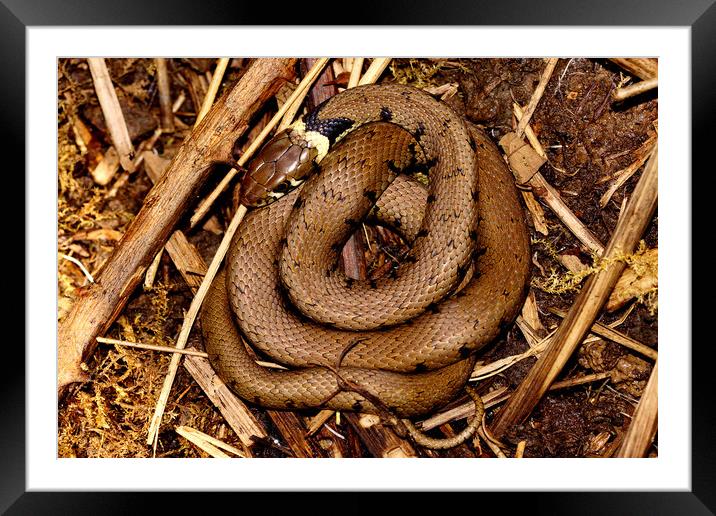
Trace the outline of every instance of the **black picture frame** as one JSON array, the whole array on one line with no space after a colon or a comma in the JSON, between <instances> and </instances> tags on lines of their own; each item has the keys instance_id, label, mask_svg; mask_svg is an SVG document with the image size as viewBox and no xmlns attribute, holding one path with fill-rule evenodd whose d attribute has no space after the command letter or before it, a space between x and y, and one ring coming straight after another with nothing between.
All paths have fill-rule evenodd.
<instances>
[{"instance_id":1,"label":"black picture frame","mask_svg":"<svg viewBox=\"0 0 716 516\"><path fill-rule=\"evenodd\" d=\"M437 2L421 1L378 2L367 0L351 5L350 22L357 25L556 25L691 26L692 94L692 169L708 174L713 168L710 150L714 143L712 113L716 112L716 89L713 84L716 56L716 7L713 0L692 0L687 2L610 0L603 2L580 0L561 0L545 3L526 0ZM26 29L32 26L98 25L179 25L246 24L294 24L302 21L314 25L335 23L337 10L334 5L316 8L298 18L301 9L268 7L259 2L243 3L229 0L111 1L60 0L56 1L0 0L0 48L4 78L0 82L1 116L0 139L6 155L18 158L17 169L25 170L25 105L30 101L25 95ZM513 510L522 508L537 514L716 514L716 454L713 436L714 430L712 352L708 343L692 340L692 456L692 488L690 492L498 493L496 501ZM107 514L143 511L148 505L127 493L26 492L25 353L20 346L6 346L5 357L13 366L4 368L0 377L3 423L0 427L0 511L10 514ZM177 493L160 501L166 510L172 510L173 505L190 511L192 506L185 495ZM485 511L486 494L476 493L459 497L469 507ZM357 493L347 493L340 501L342 508L360 507ZM297 495L291 497L291 505L311 505L315 499ZM692 202L692 221L704 220L696 214L699 204ZM421 493L412 493L411 502L424 503ZM226 501L212 498L212 505L220 506ZM272 495L272 505L280 500ZM197 501L197 505L206 507L205 502ZM691 342L678 343L686 348ZM325 510L338 510L326 505Z\"/></svg>"}]
</instances>

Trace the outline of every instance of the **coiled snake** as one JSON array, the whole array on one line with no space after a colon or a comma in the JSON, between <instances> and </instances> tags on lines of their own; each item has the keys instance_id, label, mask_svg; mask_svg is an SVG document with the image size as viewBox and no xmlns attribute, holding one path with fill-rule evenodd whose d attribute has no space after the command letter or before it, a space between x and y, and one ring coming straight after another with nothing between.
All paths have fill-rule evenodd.
<instances>
[{"instance_id":1,"label":"coiled snake","mask_svg":"<svg viewBox=\"0 0 716 516\"><path fill-rule=\"evenodd\" d=\"M380 404L403 418L425 414L451 401L463 389L476 361L474 353L511 324L524 299L530 265L528 234L512 177L496 147L482 132L468 128L464 121L445 104L416 89L398 85L373 85L354 88L336 95L266 145L242 182L242 202L247 205L272 204L249 212L232 241L225 270L216 277L201 312L202 330L212 366L241 398L264 407L282 409L328 408L366 412L380 411ZM412 243L410 252L391 277L353 283L338 267L341 246L372 208L372 215ZM241 338L257 350L290 369L283 372L258 366ZM429 172L429 189L403 176ZM320 161L320 170L301 184L315 161Z\"/></svg>"}]
</instances>

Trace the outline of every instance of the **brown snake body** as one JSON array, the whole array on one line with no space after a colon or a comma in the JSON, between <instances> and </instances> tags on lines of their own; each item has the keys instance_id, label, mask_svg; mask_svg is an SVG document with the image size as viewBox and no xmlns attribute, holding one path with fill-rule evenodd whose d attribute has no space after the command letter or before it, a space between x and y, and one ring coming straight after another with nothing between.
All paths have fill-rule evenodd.
<instances>
[{"instance_id":1,"label":"brown snake body","mask_svg":"<svg viewBox=\"0 0 716 516\"><path fill-rule=\"evenodd\" d=\"M340 140L321 163L321 171L296 190L267 207L249 212L232 241L226 269L215 279L201 312L202 329L212 365L233 390L246 400L265 407L284 409L323 408L375 412L374 399L403 417L427 413L451 401L464 386L475 363L475 352L493 339L512 322L524 298L530 268L528 234L512 177L495 146L482 132L470 129L448 106L413 88L392 85L357 87L333 97L306 118L305 130L332 124L349 135L331 135ZM349 281L337 266L341 246L378 199L377 218L398 231L413 246L393 277L365 283ZM254 347L292 370L280 371L259 367L242 342L242 336ZM428 192L395 173L429 169L430 185Z\"/></svg>"}]
</instances>

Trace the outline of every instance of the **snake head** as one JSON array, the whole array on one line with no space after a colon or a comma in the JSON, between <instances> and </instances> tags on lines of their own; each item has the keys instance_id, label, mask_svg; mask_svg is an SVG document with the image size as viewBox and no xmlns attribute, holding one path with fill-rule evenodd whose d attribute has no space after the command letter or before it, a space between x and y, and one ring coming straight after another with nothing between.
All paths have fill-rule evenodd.
<instances>
[{"instance_id":1,"label":"snake head","mask_svg":"<svg viewBox=\"0 0 716 516\"><path fill-rule=\"evenodd\" d=\"M252 161L242 181L241 188L241 203L248 207L258 207L267 205L282 197L301 184L313 169L318 152L315 146L304 137L304 133L293 128L288 128L278 133L263 147Z\"/></svg>"}]
</instances>

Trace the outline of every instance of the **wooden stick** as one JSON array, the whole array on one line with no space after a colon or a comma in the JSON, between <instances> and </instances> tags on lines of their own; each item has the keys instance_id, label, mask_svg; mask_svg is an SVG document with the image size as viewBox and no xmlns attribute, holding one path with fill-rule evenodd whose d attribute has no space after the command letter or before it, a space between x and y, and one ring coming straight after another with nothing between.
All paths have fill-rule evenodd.
<instances>
[{"instance_id":1,"label":"wooden stick","mask_svg":"<svg viewBox=\"0 0 716 516\"><path fill-rule=\"evenodd\" d=\"M618 457L645 457L653 440L657 429L658 407L658 397L657 393L658 377L658 360L654 366L649 380L640 400L624 439L616 455Z\"/></svg>"},{"instance_id":2,"label":"wooden stick","mask_svg":"<svg viewBox=\"0 0 716 516\"><path fill-rule=\"evenodd\" d=\"M219 410L229 426L234 430L244 446L248 448L254 445L255 439L265 439L268 434L261 424L240 398L235 395L214 371L207 359L199 357L187 356L182 364L197 382L215 407Z\"/></svg>"},{"instance_id":3,"label":"wooden stick","mask_svg":"<svg viewBox=\"0 0 716 516\"><path fill-rule=\"evenodd\" d=\"M657 351L613 329L598 322L595 322L590 331L594 333L639 353L653 360L657 360L658 355ZM550 312L562 318L566 317L568 313L554 308L548 308Z\"/></svg>"},{"instance_id":4,"label":"wooden stick","mask_svg":"<svg viewBox=\"0 0 716 516\"><path fill-rule=\"evenodd\" d=\"M611 378L611 371L606 371L608 372L594 373L574 378L570 378L557 382L556 382L549 387L549 391L559 390L567 388L603 380Z\"/></svg>"},{"instance_id":5,"label":"wooden stick","mask_svg":"<svg viewBox=\"0 0 716 516\"><path fill-rule=\"evenodd\" d=\"M283 117L276 129L277 133L289 127L293 123L295 118L303 103L305 96L308 92L308 90L303 90L303 94L296 99L286 112Z\"/></svg>"},{"instance_id":6,"label":"wooden stick","mask_svg":"<svg viewBox=\"0 0 716 516\"><path fill-rule=\"evenodd\" d=\"M658 86L658 78L654 77L654 78L644 80L628 86L617 89L612 92L612 97L614 101L621 101L634 96L650 91Z\"/></svg>"},{"instance_id":7,"label":"wooden stick","mask_svg":"<svg viewBox=\"0 0 716 516\"><path fill-rule=\"evenodd\" d=\"M656 208L658 179L657 174L658 162L656 147L611 238L603 258L609 262L608 266L588 279L553 338L548 348L541 356L499 414L493 425L492 433L499 439L505 434L507 430L525 419L547 390L578 345L588 332L626 265L616 258L633 252Z\"/></svg>"},{"instance_id":8,"label":"wooden stick","mask_svg":"<svg viewBox=\"0 0 716 516\"><path fill-rule=\"evenodd\" d=\"M120 157L120 163L127 172L135 171L132 161L134 155L134 149L120 105L105 62L103 58L89 58L87 59L97 95L112 142Z\"/></svg>"},{"instance_id":9,"label":"wooden stick","mask_svg":"<svg viewBox=\"0 0 716 516\"><path fill-rule=\"evenodd\" d=\"M220 450L211 443L207 441L201 436L188 430L195 430L188 427L180 427L175 427L175 431L180 435L188 440L198 448L215 458L230 458L230 456ZM202 433L200 434L207 435Z\"/></svg>"},{"instance_id":10,"label":"wooden stick","mask_svg":"<svg viewBox=\"0 0 716 516\"><path fill-rule=\"evenodd\" d=\"M541 76L538 84L527 106L515 132L520 139L523 136L525 129L529 122L542 96L550 78L558 61L558 58L549 58Z\"/></svg>"},{"instance_id":11,"label":"wooden stick","mask_svg":"<svg viewBox=\"0 0 716 516\"><path fill-rule=\"evenodd\" d=\"M392 59L393 58L375 58L371 63L365 74L360 78L359 85L371 84L375 83L382 73L387 67Z\"/></svg>"},{"instance_id":12,"label":"wooden stick","mask_svg":"<svg viewBox=\"0 0 716 516\"><path fill-rule=\"evenodd\" d=\"M261 147L266 137L279 122L285 113L296 99L305 93L302 91L308 89L328 61L328 58L323 58L317 62L309 73L301 82L289 99L278 111L264 129L240 158L237 163L239 167L243 167L257 150ZM239 171L233 167L225 176L216 188L202 202L189 221L192 228L202 219L218 196L224 191L233 178Z\"/></svg>"},{"instance_id":13,"label":"wooden stick","mask_svg":"<svg viewBox=\"0 0 716 516\"><path fill-rule=\"evenodd\" d=\"M140 349L167 352L208 358L208 354L200 351L188 349L178 349L173 347L160 345L141 343L137 343L114 339L101 337L97 337L96 340L100 343L120 345L122 346Z\"/></svg>"},{"instance_id":14,"label":"wooden stick","mask_svg":"<svg viewBox=\"0 0 716 516\"><path fill-rule=\"evenodd\" d=\"M199 124L210 110L214 102L220 85L223 79L224 74L229 62L229 58L220 58L217 63L215 70L212 76L212 80L206 93L200 110L196 117L195 126Z\"/></svg>"},{"instance_id":15,"label":"wooden stick","mask_svg":"<svg viewBox=\"0 0 716 516\"><path fill-rule=\"evenodd\" d=\"M328 409L322 410L315 416L310 420L306 434L310 436L316 433L323 425L329 419L334 415L335 411Z\"/></svg>"},{"instance_id":16,"label":"wooden stick","mask_svg":"<svg viewBox=\"0 0 716 516\"><path fill-rule=\"evenodd\" d=\"M153 287L157 271L160 264L164 249L165 248L161 248L158 252L148 268L145 274L144 282L143 286L145 290L151 289Z\"/></svg>"},{"instance_id":17,"label":"wooden stick","mask_svg":"<svg viewBox=\"0 0 716 516\"><path fill-rule=\"evenodd\" d=\"M206 272L207 266L200 254L196 249L188 240L184 233L180 230L176 230L171 235L164 248L177 269L195 295L201 283L201 279ZM145 171L152 182L156 183L164 172L169 161L161 158L149 151L145 151Z\"/></svg>"},{"instance_id":18,"label":"wooden stick","mask_svg":"<svg viewBox=\"0 0 716 516\"><path fill-rule=\"evenodd\" d=\"M247 211L247 207L241 206L234 216L204 277L197 293L193 299L185 317L176 343L176 349L183 349L186 343L205 296L219 269L233 237ZM153 444L156 438L163 414L180 361L182 355L174 354L171 359L168 372L156 406L154 415L151 420L146 444Z\"/></svg>"},{"instance_id":19,"label":"wooden stick","mask_svg":"<svg viewBox=\"0 0 716 516\"><path fill-rule=\"evenodd\" d=\"M542 207L536 199L533 192L529 191L521 191L526 206L532 215L533 222L537 231L545 235L549 235L549 232ZM525 128L525 135L537 154L547 160L547 156L544 150L529 123ZM517 103L513 103L513 110L518 123L523 115L523 110Z\"/></svg>"},{"instance_id":20,"label":"wooden stick","mask_svg":"<svg viewBox=\"0 0 716 516\"><path fill-rule=\"evenodd\" d=\"M266 410L267 413L285 440L295 457L300 458L314 458L318 450L319 456L324 456L323 449L316 447L312 447L307 438L308 435L302 420L293 412L284 411Z\"/></svg>"},{"instance_id":21,"label":"wooden stick","mask_svg":"<svg viewBox=\"0 0 716 516\"><path fill-rule=\"evenodd\" d=\"M155 62L157 70L157 83L161 117L161 127L164 133L169 133L174 132L175 128L174 123L174 114L172 110L171 90L169 74L167 68L167 62L166 58L155 58Z\"/></svg>"},{"instance_id":22,"label":"wooden stick","mask_svg":"<svg viewBox=\"0 0 716 516\"><path fill-rule=\"evenodd\" d=\"M604 247L594 234L587 228L564 202L559 193L544 177L541 173L537 172L531 176L525 178L518 175L517 179L520 183L529 185L534 193L544 201L555 214L575 236L575 237L591 251L599 254L603 253ZM523 115L520 109L515 109L514 113L518 120L522 121Z\"/></svg>"},{"instance_id":23,"label":"wooden stick","mask_svg":"<svg viewBox=\"0 0 716 516\"><path fill-rule=\"evenodd\" d=\"M399 438L393 430L381 424L378 416L363 414L349 413L345 413L344 417L359 435L371 454L375 457L396 458L417 457L417 453L413 446L406 440Z\"/></svg>"},{"instance_id":24,"label":"wooden stick","mask_svg":"<svg viewBox=\"0 0 716 516\"><path fill-rule=\"evenodd\" d=\"M652 58L610 58L610 60L630 73L643 80L655 78L658 76L658 59Z\"/></svg>"},{"instance_id":25,"label":"wooden stick","mask_svg":"<svg viewBox=\"0 0 716 516\"><path fill-rule=\"evenodd\" d=\"M448 410L437 414L423 421L420 425L421 430L429 430L450 422L472 416L474 413L475 404L471 400ZM612 373L609 372L586 375L578 378L569 379L554 383L549 390L553 391L602 380L609 378ZM497 405L507 400L512 395L506 387L502 387L490 392L482 398L486 409Z\"/></svg>"},{"instance_id":26,"label":"wooden stick","mask_svg":"<svg viewBox=\"0 0 716 516\"><path fill-rule=\"evenodd\" d=\"M616 173L616 177L606 191L600 198L600 207L603 209L608 203L615 192L628 181L637 170L643 165L650 155L656 142L656 137L649 139L637 152L638 156L636 160L625 168ZM638 151L644 149L645 146L648 149L642 153Z\"/></svg>"},{"instance_id":27,"label":"wooden stick","mask_svg":"<svg viewBox=\"0 0 716 516\"><path fill-rule=\"evenodd\" d=\"M227 95L223 96L178 151L165 173L146 197L142 207L97 277L97 282L82 292L65 318L60 322L58 330L58 397L64 395L71 384L89 378L79 365L87 358L97 345L95 337L105 333L122 309L132 291L141 282L144 271L171 233L172 229L193 199L198 188L206 178L213 163L230 160L233 143L246 129L252 116L264 102L273 96L283 82L293 75L294 58L280 59L258 59L252 63L240 81Z\"/></svg>"},{"instance_id":28,"label":"wooden stick","mask_svg":"<svg viewBox=\"0 0 716 516\"><path fill-rule=\"evenodd\" d=\"M186 426L180 426L175 428L176 432L206 452L216 458L231 458L219 450L219 448L226 450L240 457L247 457L244 452L224 442L194 428Z\"/></svg>"},{"instance_id":29,"label":"wooden stick","mask_svg":"<svg viewBox=\"0 0 716 516\"><path fill-rule=\"evenodd\" d=\"M465 403L451 409L441 412L422 421L418 427L423 431L427 431L446 423L472 416L475 412L475 402L470 400ZM483 396L482 395L483 403L486 409L490 408L506 400L510 395L509 391L507 387L502 387L491 391Z\"/></svg>"},{"instance_id":30,"label":"wooden stick","mask_svg":"<svg viewBox=\"0 0 716 516\"><path fill-rule=\"evenodd\" d=\"M361 76L364 60L364 58L354 58L347 88L352 88L358 85Z\"/></svg>"}]
</instances>

